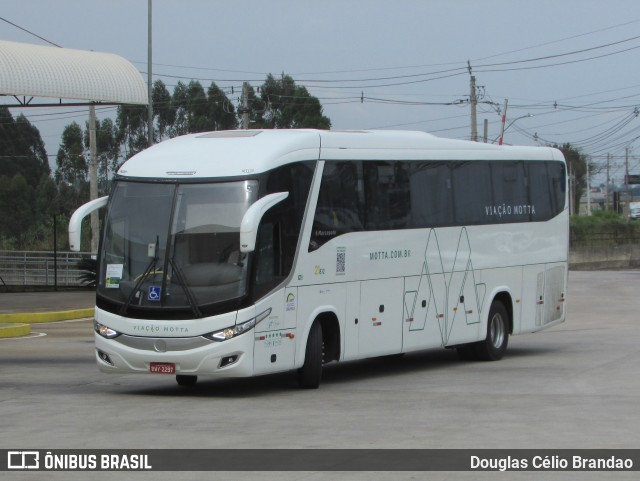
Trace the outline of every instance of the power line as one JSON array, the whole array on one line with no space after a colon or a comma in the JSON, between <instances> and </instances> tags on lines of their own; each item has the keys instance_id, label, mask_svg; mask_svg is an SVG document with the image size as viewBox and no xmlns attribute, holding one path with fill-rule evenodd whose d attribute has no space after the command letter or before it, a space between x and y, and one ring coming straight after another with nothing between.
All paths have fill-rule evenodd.
<instances>
[{"instance_id":1,"label":"power line","mask_svg":"<svg viewBox=\"0 0 640 481\"><path fill-rule=\"evenodd\" d=\"M504 52L480 58L472 60L475 62L510 54L532 49L544 46L550 45L574 39L609 30L620 27L629 25L635 23L639 23L640 19L635 19L630 21L599 29L563 38L556 40L514 50Z\"/></svg>"},{"instance_id":2,"label":"power line","mask_svg":"<svg viewBox=\"0 0 640 481\"><path fill-rule=\"evenodd\" d=\"M18 25L2 17L0 17L0 21L1 20L27 33L37 38L42 40L47 43L56 47L62 48L61 46L35 33L30 31L25 28Z\"/></svg>"}]
</instances>

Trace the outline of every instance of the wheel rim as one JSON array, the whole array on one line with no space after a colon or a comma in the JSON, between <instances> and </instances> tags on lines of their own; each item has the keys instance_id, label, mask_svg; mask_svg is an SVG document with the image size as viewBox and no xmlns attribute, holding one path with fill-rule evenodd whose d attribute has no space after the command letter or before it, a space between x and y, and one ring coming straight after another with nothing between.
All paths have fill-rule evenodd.
<instances>
[{"instance_id":1,"label":"wheel rim","mask_svg":"<svg viewBox=\"0 0 640 481\"><path fill-rule=\"evenodd\" d=\"M505 325L503 317L499 313L495 313L491 320L490 331L490 339L491 343L495 349L500 349L503 345L506 333Z\"/></svg>"}]
</instances>

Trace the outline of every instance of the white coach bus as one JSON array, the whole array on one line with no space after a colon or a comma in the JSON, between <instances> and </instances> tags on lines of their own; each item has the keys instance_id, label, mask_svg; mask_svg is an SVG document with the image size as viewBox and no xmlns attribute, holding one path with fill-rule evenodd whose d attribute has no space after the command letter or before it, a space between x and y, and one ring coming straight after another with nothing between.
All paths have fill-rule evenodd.
<instances>
[{"instance_id":1,"label":"white coach bus","mask_svg":"<svg viewBox=\"0 0 640 481\"><path fill-rule=\"evenodd\" d=\"M193 134L162 142L132 157L119 169L111 195L80 206L69 223L71 249L80 250L80 222L90 211L107 206L99 259L95 328L96 361L103 372L157 373L175 375L179 385L193 385L199 376L236 377L297 370L301 387L318 387L323 364L437 348L456 348L464 359L498 360L504 355L510 335L537 331L564 321L567 278L568 236L567 179L563 154L552 148L499 146L439 138L423 132L378 131L250 130Z\"/></svg>"}]
</instances>

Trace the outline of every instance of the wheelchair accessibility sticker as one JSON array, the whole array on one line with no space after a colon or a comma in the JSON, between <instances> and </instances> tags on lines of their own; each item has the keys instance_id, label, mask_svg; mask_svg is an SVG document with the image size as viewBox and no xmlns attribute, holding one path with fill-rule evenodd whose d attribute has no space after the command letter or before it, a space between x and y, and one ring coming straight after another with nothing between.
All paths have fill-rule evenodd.
<instances>
[{"instance_id":1,"label":"wheelchair accessibility sticker","mask_svg":"<svg viewBox=\"0 0 640 481\"><path fill-rule=\"evenodd\" d=\"M160 301L161 295L161 286L149 286L148 295L148 301Z\"/></svg>"}]
</instances>

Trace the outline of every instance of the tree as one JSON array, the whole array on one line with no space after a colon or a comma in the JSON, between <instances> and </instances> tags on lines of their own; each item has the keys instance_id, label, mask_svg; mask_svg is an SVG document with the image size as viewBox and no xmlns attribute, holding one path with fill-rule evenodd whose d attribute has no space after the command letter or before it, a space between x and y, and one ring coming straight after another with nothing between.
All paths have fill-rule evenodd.
<instances>
[{"instance_id":1,"label":"tree","mask_svg":"<svg viewBox=\"0 0 640 481\"><path fill-rule=\"evenodd\" d=\"M106 118L103 120L96 120L96 149L99 193L104 194L108 193L108 181L110 174L116 171L119 166L119 157L120 147L116 140L116 129L112 119ZM87 122L84 134L84 146L86 151L90 150L89 126Z\"/></svg>"},{"instance_id":2,"label":"tree","mask_svg":"<svg viewBox=\"0 0 640 481\"><path fill-rule=\"evenodd\" d=\"M57 168L55 174L55 180L58 185L64 184L73 186L79 189L81 185L85 182L88 171L88 165L84 154L83 139L83 133L81 128L75 121L71 124L66 126L62 135L62 142L58 151L56 159Z\"/></svg>"},{"instance_id":3,"label":"tree","mask_svg":"<svg viewBox=\"0 0 640 481\"><path fill-rule=\"evenodd\" d=\"M172 108L175 113L174 123L169 129L169 136L174 137L187 134L189 131L188 121L189 123L189 96L187 87L183 82L179 81L174 90L172 98Z\"/></svg>"},{"instance_id":4,"label":"tree","mask_svg":"<svg viewBox=\"0 0 640 481\"><path fill-rule=\"evenodd\" d=\"M29 231L34 222L34 188L28 184L25 178L22 174L18 173L10 180L6 177L0 177L0 210L3 214L2 225L2 233L11 240L17 249L24 249L27 241L30 238Z\"/></svg>"},{"instance_id":5,"label":"tree","mask_svg":"<svg viewBox=\"0 0 640 481\"><path fill-rule=\"evenodd\" d=\"M571 145L570 143L566 143L561 146L555 145L553 146L562 151L567 163L568 173L571 182L573 195L572 203L574 210L571 214L575 212L580 204L580 200L587 187L587 168L593 170L593 167L588 163L589 159L587 155L583 154L579 148Z\"/></svg>"},{"instance_id":6,"label":"tree","mask_svg":"<svg viewBox=\"0 0 640 481\"><path fill-rule=\"evenodd\" d=\"M296 86L295 82L289 75L284 75L278 80L270 73L261 89L261 100L267 106L263 118L265 128L310 128L329 129L331 125L330 119L323 115L323 109L318 99L310 94L306 88L301 86Z\"/></svg>"},{"instance_id":7,"label":"tree","mask_svg":"<svg viewBox=\"0 0 640 481\"><path fill-rule=\"evenodd\" d=\"M166 139L170 134L170 130L176 119L176 112L172 102L172 97L165 85L161 80L156 80L153 85L152 94L153 111L155 122L155 128L154 141L160 141Z\"/></svg>"},{"instance_id":8,"label":"tree","mask_svg":"<svg viewBox=\"0 0 640 481\"><path fill-rule=\"evenodd\" d=\"M58 204L58 192L52 178L48 175L42 175L38 185L36 186L34 195L35 201L35 208L30 237L34 245L43 248L49 249L52 244L49 239L52 233L53 221L53 216L59 213Z\"/></svg>"},{"instance_id":9,"label":"tree","mask_svg":"<svg viewBox=\"0 0 640 481\"><path fill-rule=\"evenodd\" d=\"M36 186L42 174L51 174L45 147L38 130L21 113L15 120L7 107L0 107L0 176L5 176L11 179L17 174L21 174L29 185Z\"/></svg>"},{"instance_id":10,"label":"tree","mask_svg":"<svg viewBox=\"0 0 640 481\"><path fill-rule=\"evenodd\" d=\"M126 159L148 147L148 107L139 105L122 105L118 107L116 119L116 143L124 149L124 155ZM175 110L171 102L171 97L165 85L160 79L153 83L152 92L153 118L154 130L153 134L154 142L162 140L169 136L171 131L171 126L175 121Z\"/></svg>"},{"instance_id":11,"label":"tree","mask_svg":"<svg viewBox=\"0 0 640 481\"><path fill-rule=\"evenodd\" d=\"M207 101L208 107L207 111L208 123L208 130L231 130L237 128L238 123L235 114L235 110L233 105L226 95L216 84L212 82L207 92Z\"/></svg>"},{"instance_id":12,"label":"tree","mask_svg":"<svg viewBox=\"0 0 640 481\"><path fill-rule=\"evenodd\" d=\"M187 124L189 133L203 132L209 130L207 127L207 112L208 108L207 103L207 97L203 87L198 81L192 81L188 84L187 91L188 106L187 115L188 120Z\"/></svg>"},{"instance_id":13,"label":"tree","mask_svg":"<svg viewBox=\"0 0 640 481\"><path fill-rule=\"evenodd\" d=\"M51 171L43 141L37 128L31 124L25 116L21 114L14 120L8 108L0 106L0 180L0 244L5 247L21 249L40 245L44 238L46 218L50 206L55 204L56 190L50 175Z\"/></svg>"},{"instance_id":14,"label":"tree","mask_svg":"<svg viewBox=\"0 0 640 481\"><path fill-rule=\"evenodd\" d=\"M266 123L264 117L266 110L266 105L259 96L257 96L253 86L248 86L248 99L249 121L250 126L257 129L266 128ZM238 116L240 121L242 120L242 113L239 108Z\"/></svg>"},{"instance_id":15,"label":"tree","mask_svg":"<svg viewBox=\"0 0 640 481\"><path fill-rule=\"evenodd\" d=\"M147 125L147 108L143 106L131 105L122 105L117 108L116 125L116 141L119 146L124 149L124 155L125 159L130 157L143 150L148 146Z\"/></svg>"},{"instance_id":16,"label":"tree","mask_svg":"<svg viewBox=\"0 0 640 481\"><path fill-rule=\"evenodd\" d=\"M237 121L233 104L222 90L216 85L213 81L206 92L201 84L197 81L192 81L187 85L179 81L172 97L175 114L175 121L170 136L176 136L191 133L233 129L237 128Z\"/></svg>"}]
</instances>

